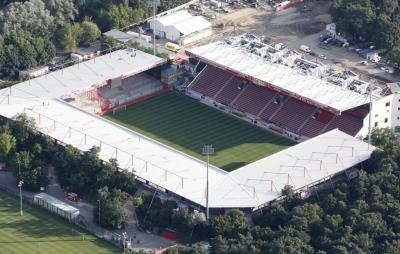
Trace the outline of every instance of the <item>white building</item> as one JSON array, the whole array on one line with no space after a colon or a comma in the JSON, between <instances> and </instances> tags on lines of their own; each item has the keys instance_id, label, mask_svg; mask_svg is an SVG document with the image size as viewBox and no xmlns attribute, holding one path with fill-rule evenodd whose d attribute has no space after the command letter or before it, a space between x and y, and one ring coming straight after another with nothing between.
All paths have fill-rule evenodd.
<instances>
[{"instance_id":1,"label":"white building","mask_svg":"<svg viewBox=\"0 0 400 254\"><path fill-rule=\"evenodd\" d=\"M186 11L180 11L160 17L155 20L155 33L159 36L178 43L182 45L188 44L197 40L210 36L212 33L212 25L204 17L198 16L193 16ZM150 22L150 26L154 31L154 25L152 19Z\"/></svg>"}]
</instances>

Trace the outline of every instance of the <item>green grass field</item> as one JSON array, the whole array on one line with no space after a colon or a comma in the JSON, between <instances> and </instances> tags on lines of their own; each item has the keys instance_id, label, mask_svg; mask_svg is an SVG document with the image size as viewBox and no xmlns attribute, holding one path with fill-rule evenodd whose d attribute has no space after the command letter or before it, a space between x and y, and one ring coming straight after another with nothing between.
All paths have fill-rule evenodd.
<instances>
[{"instance_id":1,"label":"green grass field","mask_svg":"<svg viewBox=\"0 0 400 254\"><path fill-rule=\"evenodd\" d=\"M124 110L105 116L108 119L163 143L176 149L203 160L205 160L201 153L203 144L213 144L216 154L210 159L210 163L227 171L231 171L284 149L294 144L294 142L243 121L230 116L186 96L171 92L131 106Z\"/></svg>"},{"instance_id":2,"label":"green grass field","mask_svg":"<svg viewBox=\"0 0 400 254\"><path fill-rule=\"evenodd\" d=\"M32 206L24 203L24 213L22 217L20 216L19 205L19 200L15 197L0 191L0 254L21 254L25 253L34 254L52 254L50 253L62 254L122 253L119 249L104 241L96 237L85 232L85 241L79 234L73 233L73 229L83 233L81 229L73 226L67 222L43 209Z\"/></svg>"}]
</instances>

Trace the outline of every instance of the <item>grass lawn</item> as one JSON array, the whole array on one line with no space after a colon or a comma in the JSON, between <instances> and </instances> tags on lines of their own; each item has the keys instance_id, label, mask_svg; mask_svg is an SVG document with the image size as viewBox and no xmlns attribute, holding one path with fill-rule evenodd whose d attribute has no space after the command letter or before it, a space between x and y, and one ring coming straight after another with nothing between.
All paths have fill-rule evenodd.
<instances>
[{"instance_id":1,"label":"grass lawn","mask_svg":"<svg viewBox=\"0 0 400 254\"><path fill-rule=\"evenodd\" d=\"M213 144L216 154L210 158L210 163L227 171L231 171L284 149L295 144L294 142L243 121L230 116L186 96L171 92L131 106L114 114L107 115L106 118L188 154L203 160L206 158L201 153L203 144Z\"/></svg>"},{"instance_id":2,"label":"grass lawn","mask_svg":"<svg viewBox=\"0 0 400 254\"><path fill-rule=\"evenodd\" d=\"M85 232L85 241L77 234L73 234L73 229L83 233L84 231L77 227L73 226L67 222L43 209L28 205L24 202L24 213L22 217L20 216L19 205L19 199L15 197L0 191L0 254L20 254L24 253L35 254L49 254L53 253L60 254L66 254L121 253L119 249L104 241L96 237Z\"/></svg>"}]
</instances>

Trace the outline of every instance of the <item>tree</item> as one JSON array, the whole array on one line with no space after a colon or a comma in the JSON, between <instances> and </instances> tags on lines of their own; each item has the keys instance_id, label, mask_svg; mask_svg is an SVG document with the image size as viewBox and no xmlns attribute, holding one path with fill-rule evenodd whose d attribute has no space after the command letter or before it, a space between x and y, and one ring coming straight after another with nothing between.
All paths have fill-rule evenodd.
<instances>
[{"instance_id":1,"label":"tree","mask_svg":"<svg viewBox=\"0 0 400 254\"><path fill-rule=\"evenodd\" d=\"M44 165L39 167L39 165L37 166L33 166L30 170L24 171L22 173L21 177L24 181L24 183L23 188L27 190L34 191L39 191L41 187L45 187L48 185L49 181L47 175L48 172Z\"/></svg>"},{"instance_id":2,"label":"tree","mask_svg":"<svg viewBox=\"0 0 400 254\"><path fill-rule=\"evenodd\" d=\"M36 38L31 38L31 43L32 45L36 51L36 62L41 65L46 64L56 55L56 50L54 45L52 42L41 37L34 37Z\"/></svg>"},{"instance_id":3,"label":"tree","mask_svg":"<svg viewBox=\"0 0 400 254\"><path fill-rule=\"evenodd\" d=\"M283 235L271 241L270 248L268 252L269 253L283 254L290 253L294 254L296 253L300 254L301 253L314 253L313 248L301 239L297 237L285 235Z\"/></svg>"},{"instance_id":4,"label":"tree","mask_svg":"<svg viewBox=\"0 0 400 254\"><path fill-rule=\"evenodd\" d=\"M78 44L78 37L81 31L81 29L79 23L72 24L66 23L59 29L58 30L55 35L57 44L59 48L64 50L68 52L70 52L76 49Z\"/></svg>"},{"instance_id":5,"label":"tree","mask_svg":"<svg viewBox=\"0 0 400 254\"><path fill-rule=\"evenodd\" d=\"M186 0L160 0L160 5L158 7L158 13L166 11L174 8L187 2L189 2Z\"/></svg>"},{"instance_id":6,"label":"tree","mask_svg":"<svg viewBox=\"0 0 400 254\"><path fill-rule=\"evenodd\" d=\"M5 63L5 52L4 37L2 36L0 36L0 68L1 66L0 71L0 76L3 72L3 70L2 70Z\"/></svg>"},{"instance_id":7,"label":"tree","mask_svg":"<svg viewBox=\"0 0 400 254\"><path fill-rule=\"evenodd\" d=\"M15 137L18 137L17 142L17 147L22 147L26 146L29 139L31 135L36 133L35 128L35 120L24 113L20 113L13 117L13 120L10 125L12 132Z\"/></svg>"},{"instance_id":8,"label":"tree","mask_svg":"<svg viewBox=\"0 0 400 254\"><path fill-rule=\"evenodd\" d=\"M80 35L78 40L80 45L87 46L88 46L99 38L101 34L101 32L97 25L90 20L91 19L87 19L81 23L81 28Z\"/></svg>"},{"instance_id":9,"label":"tree","mask_svg":"<svg viewBox=\"0 0 400 254\"><path fill-rule=\"evenodd\" d=\"M331 12L333 19L337 24L338 30L346 35L351 37L354 41L358 41L363 38L367 38L369 33L370 33L369 29L371 24L375 17L375 14L373 10L373 6L370 0L334 0L331 8Z\"/></svg>"},{"instance_id":10,"label":"tree","mask_svg":"<svg viewBox=\"0 0 400 254\"><path fill-rule=\"evenodd\" d=\"M134 197L133 202L134 207L137 208L143 205L144 201L144 199L142 195L137 195L139 196Z\"/></svg>"},{"instance_id":11,"label":"tree","mask_svg":"<svg viewBox=\"0 0 400 254\"><path fill-rule=\"evenodd\" d=\"M21 176L23 171L29 171L32 165L32 158L33 160L31 153L28 151L20 151L22 152L17 152L13 158L12 159L10 165L10 167L14 175L17 179L17 181L21 180L20 173L21 171Z\"/></svg>"},{"instance_id":12,"label":"tree","mask_svg":"<svg viewBox=\"0 0 400 254\"><path fill-rule=\"evenodd\" d=\"M7 162L9 158L10 155L15 148L16 146L16 138L11 134L9 129L8 126L5 126L5 127L0 134L0 160L4 162Z\"/></svg>"},{"instance_id":13,"label":"tree","mask_svg":"<svg viewBox=\"0 0 400 254\"><path fill-rule=\"evenodd\" d=\"M100 201L100 222L102 226L115 229L116 228L123 227L127 222L127 217L124 210L123 206L127 199L127 194L117 189L113 189L110 193L108 187L104 187L98 190L98 198ZM94 211L94 220L97 224L98 220L98 212L99 206Z\"/></svg>"},{"instance_id":14,"label":"tree","mask_svg":"<svg viewBox=\"0 0 400 254\"><path fill-rule=\"evenodd\" d=\"M18 46L19 54L19 60L20 66L19 64L19 69L25 70L26 69L31 68L37 65L36 56L36 51L32 44L26 39L21 37L22 38L18 38L13 42Z\"/></svg>"},{"instance_id":15,"label":"tree","mask_svg":"<svg viewBox=\"0 0 400 254\"><path fill-rule=\"evenodd\" d=\"M133 9L126 4L127 3L123 3L118 5L112 4L111 5L108 10L102 9L99 11L98 16L98 22L97 22L102 30L109 30L113 28L121 28L126 27L129 25L133 18Z\"/></svg>"},{"instance_id":16,"label":"tree","mask_svg":"<svg viewBox=\"0 0 400 254\"><path fill-rule=\"evenodd\" d=\"M17 181L24 180L23 188L30 191L39 191L41 187L46 187L49 182L47 175L47 168L41 160L37 160L31 152L27 151L20 151L22 152L17 152L10 162L10 167Z\"/></svg>"},{"instance_id":17,"label":"tree","mask_svg":"<svg viewBox=\"0 0 400 254\"><path fill-rule=\"evenodd\" d=\"M210 236L225 235L223 236L233 237L240 233L245 232L248 226L245 218L243 212L236 210L232 210L225 216L220 216L212 217L208 222L209 228L209 232Z\"/></svg>"},{"instance_id":18,"label":"tree","mask_svg":"<svg viewBox=\"0 0 400 254\"><path fill-rule=\"evenodd\" d=\"M16 34L11 35L7 35L4 39L5 49L4 55L5 67L3 71L7 74L14 74L21 70L29 68L37 65L37 53L33 45L32 45L29 37L23 37ZM7 50L10 49L10 51Z\"/></svg>"},{"instance_id":19,"label":"tree","mask_svg":"<svg viewBox=\"0 0 400 254\"><path fill-rule=\"evenodd\" d=\"M117 42L114 38L110 37L105 37L102 42L101 49L102 47L102 50L110 49L116 47L117 43Z\"/></svg>"},{"instance_id":20,"label":"tree","mask_svg":"<svg viewBox=\"0 0 400 254\"><path fill-rule=\"evenodd\" d=\"M292 211L292 219L296 217L303 218L305 219L307 225L315 229L320 226L324 212L320 207L318 204L312 204L306 203L305 205L299 206L294 207ZM308 228L305 229L308 230Z\"/></svg>"},{"instance_id":21,"label":"tree","mask_svg":"<svg viewBox=\"0 0 400 254\"><path fill-rule=\"evenodd\" d=\"M400 70L400 45L397 44L388 52L387 57L393 67L395 68L396 72L399 72Z\"/></svg>"},{"instance_id":22,"label":"tree","mask_svg":"<svg viewBox=\"0 0 400 254\"><path fill-rule=\"evenodd\" d=\"M46 8L44 3L40 0L31 0L24 2L14 2L7 5L0 13L0 32L3 34L17 34L15 35L27 34L35 36L42 36L48 38L50 38L54 28L54 18Z\"/></svg>"},{"instance_id":23,"label":"tree","mask_svg":"<svg viewBox=\"0 0 400 254\"><path fill-rule=\"evenodd\" d=\"M179 249L181 248L175 247L170 247L172 248L168 248L164 253L165 254L180 254L183 252Z\"/></svg>"},{"instance_id":24,"label":"tree","mask_svg":"<svg viewBox=\"0 0 400 254\"><path fill-rule=\"evenodd\" d=\"M75 20L75 16L78 12L75 7L74 4L74 0L43 0L44 4L45 2L46 9L50 11L50 13L54 18L56 23L59 24L69 23Z\"/></svg>"},{"instance_id":25,"label":"tree","mask_svg":"<svg viewBox=\"0 0 400 254\"><path fill-rule=\"evenodd\" d=\"M4 45L4 58L3 62L2 69L3 74L11 76L16 76L18 73L18 67L20 64L20 62L18 50L14 45Z\"/></svg>"}]
</instances>

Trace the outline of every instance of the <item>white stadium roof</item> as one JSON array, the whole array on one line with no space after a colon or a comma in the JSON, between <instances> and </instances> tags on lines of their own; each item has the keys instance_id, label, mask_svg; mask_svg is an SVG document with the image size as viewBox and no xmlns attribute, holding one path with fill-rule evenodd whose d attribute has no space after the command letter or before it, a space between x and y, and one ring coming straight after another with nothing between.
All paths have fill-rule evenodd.
<instances>
[{"instance_id":1,"label":"white stadium roof","mask_svg":"<svg viewBox=\"0 0 400 254\"><path fill-rule=\"evenodd\" d=\"M211 24L206 19L201 16L193 16L189 13L187 11L181 10L183 11L174 12L174 13L163 16L157 19L163 26L173 26L184 35L188 35L201 30L212 27L211 26Z\"/></svg>"},{"instance_id":2,"label":"white stadium roof","mask_svg":"<svg viewBox=\"0 0 400 254\"><path fill-rule=\"evenodd\" d=\"M58 98L79 90L100 85L104 85L107 80L136 74L152 68L158 65L166 64L166 60L137 50L124 49L120 50L68 67L15 85L10 88L0 90L0 104L6 104L10 103L15 104L20 102L24 103L31 100L36 100L40 101L47 98Z\"/></svg>"},{"instance_id":3,"label":"white stadium roof","mask_svg":"<svg viewBox=\"0 0 400 254\"><path fill-rule=\"evenodd\" d=\"M94 114L83 111L59 99L62 96L98 83L110 78L137 72L164 61L160 59L138 51L136 57L132 57L130 51L122 50L79 64L54 73L33 80L0 90L0 114L9 119L19 113L25 113L35 119L38 130L65 144L69 144L83 151L87 150L94 146L100 146L100 158L105 161L116 157L121 168L134 171L138 178L158 187L168 190L197 204L205 207L206 171L206 163L118 125ZM351 167L369 158L374 148L363 142L338 130L333 130L322 135L245 166L230 173L210 165L210 208L256 208L279 197L282 189L287 182L298 189L315 183Z\"/></svg>"},{"instance_id":4,"label":"white stadium roof","mask_svg":"<svg viewBox=\"0 0 400 254\"><path fill-rule=\"evenodd\" d=\"M179 195L197 204L205 206L206 166L204 162L191 157L132 131L92 114L77 109L64 102L54 99L44 105L35 103L27 104L17 107L13 105L0 105L0 113L9 118L24 111L30 116L34 117L40 131L64 143L69 144L84 151L94 146L101 146L100 158L107 161L111 158L117 158L120 167L133 171L139 177ZM275 199L280 196L280 191L287 182L288 173L290 177L290 184L298 189L311 184L349 168L369 158L373 149L368 150L368 144L338 130L332 131L250 164L230 173L210 165L210 207L236 207L253 208Z\"/></svg>"},{"instance_id":5,"label":"white stadium roof","mask_svg":"<svg viewBox=\"0 0 400 254\"><path fill-rule=\"evenodd\" d=\"M355 92L330 83L320 78L305 74L282 64L274 63L269 62L262 57L251 53L238 46L233 46L223 42L215 42L210 44L187 50L188 54L196 57L204 61L246 76L250 76L258 80L262 83L267 83L278 89L282 90L291 94L297 95L307 100L310 100L321 106L327 106L341 112L370 102L368 97Z\"/></svg>"}]
</instances>

